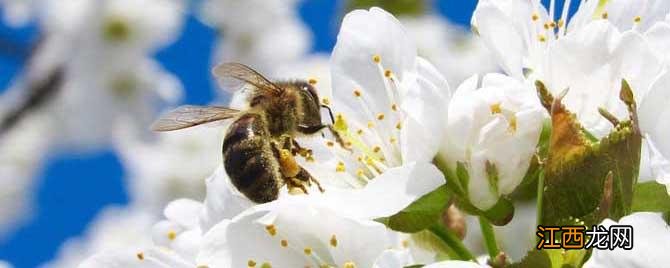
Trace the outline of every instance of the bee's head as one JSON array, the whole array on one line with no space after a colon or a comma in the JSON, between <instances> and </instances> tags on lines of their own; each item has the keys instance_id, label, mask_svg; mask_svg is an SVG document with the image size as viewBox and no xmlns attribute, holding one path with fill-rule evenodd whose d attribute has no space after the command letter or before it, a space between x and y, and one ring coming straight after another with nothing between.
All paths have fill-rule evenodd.
<instances>
[{"instance_id":1,"label":"bee's head","mask_svg":"<svg viewBox=\"0 0 670 268\"><path fill-rule=\"evenodd\" d=\"M308 82L304 81L298 81L294 83L297 88L298 93L301 104L301 111L299 111L302 115L299 124L305 126L309 127L314 126L318 126L322 125L321 119L319 99L318 94L314 86Z\"/></svg>"}]
</instances>

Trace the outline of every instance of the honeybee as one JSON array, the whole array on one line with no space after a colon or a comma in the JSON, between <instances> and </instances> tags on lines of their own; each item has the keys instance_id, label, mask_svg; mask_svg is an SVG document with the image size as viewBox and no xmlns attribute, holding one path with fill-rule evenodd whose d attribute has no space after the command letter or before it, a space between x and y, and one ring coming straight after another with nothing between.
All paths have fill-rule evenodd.
<instances>
[{"instance_id":1,"label":"honeybee","mask_svg":"<svg viewBox=\"0 0 670 268\"><path fill-rule=\"evenodd\" d=\"M319 190L323 192L321 185L314 177L297 163L295 158L297 154L307 157L311 154L311 150L303 148L296 142L295 137L316 134L326 127L336 134L331 125L322 125L321 108L327 108L332 121L332 113L327 105L320 105L318 95L314 87L306 81L278 81L272 82L251 68L239 63L225 63L214 67L213 73L225 87L234 91L242 89L250 91L247 98L249 109L240 110L216 106L182 106L162 116L150 127L155 131L169 131L187 128L220 120L233 119L224 139L222 149L224 167L233 185L248 198L257 203L264 203L277 199L280 188L286 185L292 193L298 190L307 193L306 185L310 186L312 181L317 185Z\"/></svg>"}]
</instances>

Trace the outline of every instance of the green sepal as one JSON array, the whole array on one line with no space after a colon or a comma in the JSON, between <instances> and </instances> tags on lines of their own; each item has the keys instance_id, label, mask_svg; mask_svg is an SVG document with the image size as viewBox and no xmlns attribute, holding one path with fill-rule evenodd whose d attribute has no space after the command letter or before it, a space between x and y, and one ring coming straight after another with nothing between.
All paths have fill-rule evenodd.
<instances>
[{"instance_id":1,"label":"green sepal","mask_svg":"<svg viewBox=\"0 0 670 268\"><path fill-rule=\"evenodd\" d=\"M635 185L635 188L632 203L632 211L635 212L647 211L654 212L670 212L670 196L667 191L665 186L654 181L648 181L650 182L639 183Z\"/></svg>"},{"instance_id":2,"label":"green sepal","mask_svg":"<svg viewBox=\"0 0 670 268\"><path fill-rule=\"evenodd\" d=\"M440 219L443 212L446 208L451 198L451 192L447 190L447 185L445 184L418 199L408 206L399 212L389 217L384 217L375 220L382 223L391 229L399 232L412 233L418 232L427 228L434 224Z\"/></svg>"}]
</instances>

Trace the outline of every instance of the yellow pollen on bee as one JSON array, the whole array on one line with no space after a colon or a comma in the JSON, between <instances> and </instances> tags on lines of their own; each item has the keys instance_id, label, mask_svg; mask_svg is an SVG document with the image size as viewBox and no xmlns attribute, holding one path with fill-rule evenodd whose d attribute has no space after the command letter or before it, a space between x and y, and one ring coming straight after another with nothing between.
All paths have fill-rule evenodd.
<instances>
[{"instance_id":1,"label":"yellow pollen on bee","mask_svg":"<svg viewBox=\"0 0 670 268\"><path fill-rule=\"evenodd\" d=\"M389 141L391 144L395 144L397 140L396 139L392 137L392 139L391 137Z\"/></svg>"},{"instance_id":2,"label":"yellow pollen on bee","mask_svg":"<svg viewBox=\"0 0 670 268\"><path fill-rule=\"evenodd\" d=\"M336 172L344 172L346 171L345 164L341 161L337 163L336 168Z\"/></svg>"},{"instance_id":3,"label":"yellow pollen on bee","mask_svg":"<svg viewBox=\"0 0 670 268\"><path fill-rule=\"evenodd\" d=\"M330 105L330 101L329 98L323 98L322 101L323 104L326 105Z\"/></svg>"},{"instance_id":4,"label":"yellow pollen on bee","mask_svg":"<svg viewBox=\"0 0 670 268\"><path fill-rule=\"evenodd\" d=\"M380 63L381 62L381 58L380 55L374 55L373 57L373 61L376 63Z\"/></svg>"},{"instance_id":5,"label":"yellow pollen on bee","mask_svg":"<svg viewBox=\"0 0 670 268\"><path fill-rule=\"evenodd\" d=\"M272 268L272 266L269 262L265 262L259 267L262 268Z\"/></svg>"},{"instance_id":6,"label":"yellow pollen on bee","mask_svg":"<svg viewBox=\"0 0 670 268\"><path fill-rule=\"evenodd\" d=\"M333 147L334 146L334 142L330 141L327 141L326 144L328 147Z\"/></svg>"},{"instance_id":7,"label":"yellow pollen on bee","mask_svg":"<svg viewBox=\"0 0 670 268\"><path fill-rule=\"evenodd\" d=\"M640 23L641 21L641 17L640 16L636 16L634 19L635 24L636 23Z\"/></svg>"},{"instance_id":8,"label":"yellow pollen on bee","mask_svg":"<svg viewBox=\"0 0 670 268\"><path fill-rule=\"evenodd\" d=\"M533 21L537 21L539 19L539 15L537 13L533 13L531 18Z\"/></svg>"},{"instance_id":9,"label":"yellow pollen on bee","mask_svg":"<svg viewBox=\"0 0 670 268\"><path fill-rule=\"evenodd\" d=\"M375 146L373 149L373 152L376 153L380 152L381 148L379 146Z\"/></svg>"},{"instance_id":10,"label":"yellow pollen on bee","mask_svg":"<svg viewBox=\"0 0 670 268\"><path fill-rule=\"evenodd\" d=\"M136 254L136 257L140 260L144 260L144 254L141 252L140 252Z\"/></svg>"},{"instance_id":11,"label":"yellow pollen on bee","mask_svg":"<svg viewBox=\"0 0 670 268\"><path fill-rule=\"evenodd\" d=\"M310 255L312 254L312 249L308 247L306 247L306 249L305 247L303 251L305 253L303 254Z\"/></svg>"},{"instance_id":12,"label":"yellow pollen on bee","mask_svg":"<svg viewBox=\"0 0 670 268\"><path fill-rule=\"evenodd\" d=\"M517 128L517 118L516 116L512 116L509 121L509 126L508 130L513 133L516 132Z\"/></svg>"},{"instance_id":13,"label":"yellow pollen on bee","mask_svg":"<svg viewBox=\"0 0 670 268\"><path fill-rule=\"evenodd\" d=\"M397 106L398 105L394 103L394 104L391 105L391 108L393 111L397 111L398 110Z\"/></svg>"},{"instance_id":14,"label":"yellow pollen on bee","mask_svg":"<svg viewBox=\"0 0 670 268\"><path fill-rule=\"evenodd\" d=\"M354 90L353 93L355 97L361 97L362 94L360 90Z\"/></svg>"},{"instance_id":15,"label":"yellow pollen on bee","mask_svg":"<svg viewBox=\"0 0 670 268\"><path fill-rule=\"evenodd\" d=\"M385 117L386 116L382 113L379 113L377 116L377 120L381 120L380 121L384 119Z\"/></svg>"},{"instance_id":16,"label":"yellow pollen on bee","mask_svg":"<svg viewBox=\"0 0 670 268\"><path fill-rule=\"evenodd\" d=\"M253 260L248 260L247 265L247 266L251 268L256 266L256 262Z\"/></svg>"},{"instance_id":17,"label":"yellow pollen on bee","mask_svg":"<svg viewBox=\"0 0 670 268\"><path fill-rule=\"evenodd\" d=\"M491 114L498 114L502 112L501 105L499 102L497 103L491 104L490 107Z\"/></svg>"},{"instance_id":18,"label":"yellow pollen on bee","mask_svg":"<svg viewBox=\"0 0 670 268\"><path fill-rule=\"evenodd\" d=\"M173 231L169 231L167 235L168 239L170 240L174 240L176 237L176 233Z\"/></svg>"},{"instance_id":19,"label":"yellow pollen on bee","mask_svg":"<svg viewBox=\"0 0 670 268\"><path fill-rule=\"evenodd\" d=\"M546 42L546 36L541 34L540 36L539 34L538 40L541 42Z\"/></svg>"},{"instance_id":20,"label":"yellow pollen on bee","mask_svg":"<svg viewBox=\"0 0 670 268\"><path fill-rule=\"evenodd\" d=\"M347 262L346 261L343 265L343 268L356 268L356 266L354 262L350 261Z\"/></svg>"},{"instance_id":21,"label":"yellow pollen on bee","mask_svg":"<svg viewBox=\"0 0 670 268\"><path fill-rule=\"evenodd\" d=\"M277 232L276 227L272 224L265 226L266 231L272 236L275 236Z\"/></svg>"},{"instance_id":22,"label":"yellow pollen on bee","mask_svg":"<svg viewBox=\"0 0 670 268\"><path fill-rule=\"evenodd\" d=\"M308 81L309 84L314 85L318 83L318 80L314 78L309 78Z\"/></svg>"},{"instance_id":23,"label":"yellow pollen on bee","mask_svg":"<svg viewBox=\"0 0 670 268\"><path fill-rule=\"evenodd\" d=\"M402 128L402 123L400 122L399 121L396 125L396 129L401 130Z\"/></svg>"},{"instance_id":24,"label":"yellow pollen on bee","mask_svg":"<svg viewBox=\"0 0 670 268\"><path fill-rule=\"evenodd\" d=\"M333 234L330 239L330 245L333 247L337 247L338 243L338 241L335 235Z\"/></svg>"},{"instance_id":25,"label":"yellow pollen on bee","mask_svg":"<svg viewBox=\"0 0 670 268\"><path fill-rule=\"evenodd\" d=\"M608 19L608 13L607 12L603 12L601 16L602 19Z\"/></svg>"},{"instance_id":26,"label":"yellow pollen on bee","mask_svg":"<svg viewBox=\"0 0 670 268\"><path fill-rule=\"evenodd\" d=\"M288 241L286 240L281 240L280 243L282 247L287 247L288 245Z\"/></svg>"}]
</instances>

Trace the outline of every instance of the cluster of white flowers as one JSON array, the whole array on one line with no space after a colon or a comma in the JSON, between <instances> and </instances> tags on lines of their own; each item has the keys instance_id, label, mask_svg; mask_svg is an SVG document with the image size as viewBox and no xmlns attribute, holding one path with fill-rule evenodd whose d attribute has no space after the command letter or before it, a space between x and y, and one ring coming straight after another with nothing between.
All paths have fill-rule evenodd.
<instances>
[{"instance_id":1,"label":"cluster of white flowers","mask_svg":"<svg viewBox=\"0 0 670 268\"><path fill-rule=\"evenodd\" d=\"M221 163L222 129L201 127L147 138L146 125L165 104L174 104L182 94L179 82L157 64L150 56L175 39L183 22L186 3L179 0L44 1L46 9L28 1L1 0L8 22L18 25L36 16L45 29L44 39L33 56L22 84L43 80L48 74L63 73L58 97L19 124L0 143L0 184L5 177L30 177L47 149L55 144L89 148L112 143L127 170L132 202L128 208L106 208L83 237L68 241L48 267L248 267L361 267L394 268L420 264L430 268L453 267L488 267L495 264L494 256L476 258L478 262L450 260L428 250L429 239L392 230L380 219L392 216L444 185L464 199L470 210L489 211L517 190L536 159L541 135L550 117L536 93L535 82L540 81L573 112L586 131L601 139L614 128L601 114L603 110L618 118L628 117L628 107L620 101L619 89L625 79L633 90L643 138L640 180L654 180L670 189L670 122L664 118L670 115L670 56L670 3L663 0L582 1L573 17L568 17L569 0L559 12L553 0L547 8L538 0L480 0L472 17L472 36L435 15L397 19L383 9L355 10L344 16L332 55L308 55L311 36L296 14L297 0L259 1L206 0L197 16L221 32L213 62L240 61L272 76L306 79L318 88L320 101L334 112L333 130L338 134L301 138L297 141L314 153L297 161L320 181L325 191L320 194L315 185L306 195L291 193L284 186L277 200L263 204L252 203L233 186ZM584 267L651 266L669 261L659 248L670 245L670 227L658 213L640 212L623 217L618 222L635 227L635 248L631 251L594 250ZM510 225L494 228L509 261L520 261L532 246L536 216L535 206L519 203ZM27 206L16 206L31 184L1 189L0 231ZM478 230L470 230L464 244L483 248ZM234 96L231 107L243 105L243 96ZM50 135L25 136L25 131ZM162 217L155 214L166 204ZM603 225L618 224L608 219ZM21 94L8 95L20 100Z\"/></svg>"}]
</instances>

